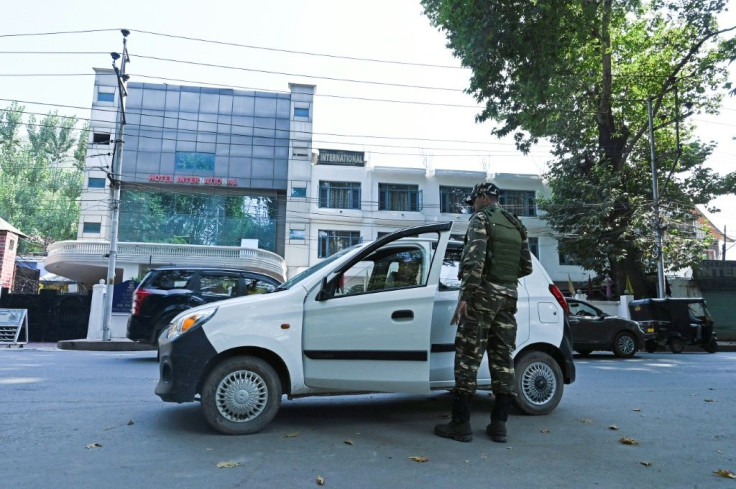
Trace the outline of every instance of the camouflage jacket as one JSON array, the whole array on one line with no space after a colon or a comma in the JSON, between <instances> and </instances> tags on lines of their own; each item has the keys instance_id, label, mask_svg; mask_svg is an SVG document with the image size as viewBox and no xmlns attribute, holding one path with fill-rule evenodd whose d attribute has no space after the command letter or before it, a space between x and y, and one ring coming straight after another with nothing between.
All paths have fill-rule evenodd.
<instances>
[{"instance_id":1,"label":"camouflage jacket","mask_svg":"<svg viewBox=\"0 0 736 489\"><path fill-rule=\"evenodd\" d=\"M488 262L490 258L488 243L493 236L489 236L491 226L489 217L485 211L490 209L486 208L473 214L469 222L460 263L458 278L461 282L461 299L469 302L476 293L488 290L500 294L516 298L518 294L517 289L518 281L508 282L491 282L486 279ZM509 222L518 229L521 236L521 250L519 262L519 277L525 276L531 273L532 265L526 230L519 220L496 204L492 204L490 207L500 209Z\"/></svg>"}]
</instances>

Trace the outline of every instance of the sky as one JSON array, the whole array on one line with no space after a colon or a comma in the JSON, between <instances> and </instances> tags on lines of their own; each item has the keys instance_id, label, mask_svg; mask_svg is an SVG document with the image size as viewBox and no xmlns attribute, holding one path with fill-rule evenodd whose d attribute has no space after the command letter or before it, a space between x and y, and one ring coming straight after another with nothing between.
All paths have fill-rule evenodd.
<instances>
[{"instance_id":1,"label":"sky","mask_svg":"<svg viewBox=\"0 0 736 489\"><path fill-rule=\"evenodd\" d=\"M37 76L0 76L0 108L15 100L21 101L28 113L45 114L51 110L88 119L93 96L93 67L111 68L110 52L122 50L121 27L131 30L127 43L131 61L126 67L132 81L192 85L208 85L251 90L289 92L288 83L316 84L313 147L364 151L372 164L415 167L456 168L497 173L544 174L551 146L542 142L527 156L518 153L512 142L491 137L491 123L476 124L473 117L479 112L477 103L464 92L470 75L446 46L445 35L430 25L418 0L373 0L369 2L338 0L208 0L128 0L115 4L90 0L6 2L0 22L0 74L33 74ZM729 97L719 116L696 115L700 138L719 143L707 164L721 175L736 169L736 97ZM723 212L706 214L720 230L728 225L728 236L736 236L736 195L713 201ZM736 26L736 13L730 11L720 19L722 26ZM70 31L95 31L64 34L22 35ZM736 65L731 70L731 79L736 83Z\"/></svg>"}]
</instances>

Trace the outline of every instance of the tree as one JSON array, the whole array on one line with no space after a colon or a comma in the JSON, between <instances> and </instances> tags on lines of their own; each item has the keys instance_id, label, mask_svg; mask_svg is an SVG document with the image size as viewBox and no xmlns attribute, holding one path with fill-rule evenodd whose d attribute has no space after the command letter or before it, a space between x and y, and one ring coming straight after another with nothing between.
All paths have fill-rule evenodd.
<instances>
[{"instance_id":1,"label":"tree","mask_svg":"<svg viewBox=\"0 0 736 489\"><path fill-rule=\"evenodd\" d=\"M87 143L88 127L76 130L77 118L60 116L56 113L50 113L39 121L32 115L23 123L25 108L14 102L8 108L0 110L0 216L29 236L28 240L21 241L21 251L44 251L49 244L59 240L75 239L79 216L85 152ZM26 138L21 133L22 127L26 127Z\"/></svg>"},{"instance_id":2,"label":"tree","mask_svg":"<svg viewBox=\"0 0 736 489\"><path fill-rule=\"evenodd\" d=\"M433 24L446 32L449 47L473 73L467 91L486 106L475 120L501 123L490 132L499 137L512 135L523 153L544 137L554 146L547 176L553 195L539 204L560 241L560 252L576 256L584 267L613 277L619 294L629 277L637 296L647 295L646 275L656 264L648 135L647 100L651 97L654 116L662 218L666 228L664 249L667 266L675 270L698 262L705 242L696 240L686 230L696 204L708 204L714 197L734 191L736 172L721 177L703 165L713 146L693 138L692 114L717 112L722 96L731 88L727 81L727 65L736 55L736 41L730 36L736 27L719 29L716 18L725 7L724 0L561 0L556 2L496 0L487 1L423 0L425 12Z\"/></svg>"}]
</instances>

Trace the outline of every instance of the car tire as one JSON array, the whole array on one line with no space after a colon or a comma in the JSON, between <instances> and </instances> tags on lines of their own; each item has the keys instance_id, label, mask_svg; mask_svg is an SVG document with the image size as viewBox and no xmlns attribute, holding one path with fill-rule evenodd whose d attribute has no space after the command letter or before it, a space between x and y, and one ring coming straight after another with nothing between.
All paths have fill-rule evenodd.
<instances>
[{"instance_id":1,"label":"car tire","mask_svg":"<svg viewBox=\"0 0 736 489\"><path fill-rule=\"evenodd\" d=\"M684 347L684 343L681 339L677 338L671 338L668 343L668 347L671 352L677 354L681 353L683 351Z\"/></svg>"},{"instance_id":2,"label":"car tire","mask_svg":"<svg viewBox=\"0 0 736 489\"><path fill-rule=\"evenodd\" d=\"M539 351L530 351L517 357L515 363L515 389L517 394L516 403L520 410L526 414L535 415L541 415L548 414L556 408L562 398L564 385L562 371L556 360L546 353Z\"/></svg>"},{"instance_id":3,"label":"car tire","mask_svg":"<svg viewBox=\"0 0 736 489\"><path fill-rule=\"evenodd\" d=\"M716 340L712 338L711 339L705 347L706 352L710 353L714 353L717 352L718 348L717 340Z\"/></svg>"},{"instance_id":4,"label":"car tire","mask_svg":"<svg viewBox=\"0 0 736 489\"><path fill-rule=\"evenodd\" d=\"M206 420L214 429L224 434L237 435L256 433L264 428L275 416L280 406L282 395L282 387L278 374L270 364L262 359L250 356L239 356L226 359L211 371L204 382L201 394L201 401L203 413Z\"/></svg>"},{"instance_id":5,"label":"car tire","mask_svg":"<svg viewBox=\"0 0 736 489\"><path fill-rule=\"evenodd\" d=\"M613 344L613 351L614 355L620 358L632 358L638 351L637 341L634 335L629 332L623 331L616 335Z\"/></svg>"}]
</instances>

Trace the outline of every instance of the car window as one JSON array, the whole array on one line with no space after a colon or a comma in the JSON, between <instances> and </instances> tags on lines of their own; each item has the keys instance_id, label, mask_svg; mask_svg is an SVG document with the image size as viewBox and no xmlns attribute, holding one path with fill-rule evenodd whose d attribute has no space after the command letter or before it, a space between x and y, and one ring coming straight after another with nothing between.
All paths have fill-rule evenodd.
<instances>
[{"instance_id":1,"label":"car window","mask_svg":"<svg viewBox=\"0 0 736 489\"><path fill-rule=\"evenodd\" d=\"M260 280L256 278L244 277L244 287L245 289L242 295L246 295L261 294L270 292L274 290L277 286L269 282L264 280Z\"/></svg>"},{"instance_id":2,"label":"car window","mask_svg":"<svg viewBox=\"0 0 736 489\"><path fill-rule=\"evenodd\" d=\"M238 276L233 273L205 272L200 274L200 292L203 298L227 298L237 296Z\"/></svg>"},{"instance_id":3,"label":"car window","mask_svg":"<svg viewBox=\"0 0 736 489\"><path fill-rule=\"evenodd\" d=\"M440 274L439 285L439 290L459 290L462 282L458 278L459 267L462 250L461 248L452 248L448 247L444 257Z\"/></svg>"},{"instance_id":4,"label":"car window","mask_svg":"<svg viewBox=\"0 0 736 489\"><path fill-rule=\"evenodd\" d=\"M161 270L163 271L153 272L151 275L149 283L143 285L143 287L148 287L161 290L182 289L192 289L190 281L195 272L188 270Z\"/></svg>"},{"instance_id":5,"label":"car window","mask_svg":"<svg viewBox=\"0 0 736 489\"><path fill-rule=\"evenodd\" d=\"M569 301L569 307L571 315L580 316L592 316L594 317L599 315L598 311L586 304L581 303L576 301Z\"/></svg>"},{"instance_id":6,"label":"car window","mask_svg":"<svg viewBox=\"0 0 736 489\"><path fill-rule=\"evenodd\" d=\"M340 283L335 292L335 297L359 294L366 292L374 292L426 285L430 260L425 255L425 250L418 246L402 246L381 248L370 254L363 260L355 264L338 278Z\"/></svg>"}]
</instances>

